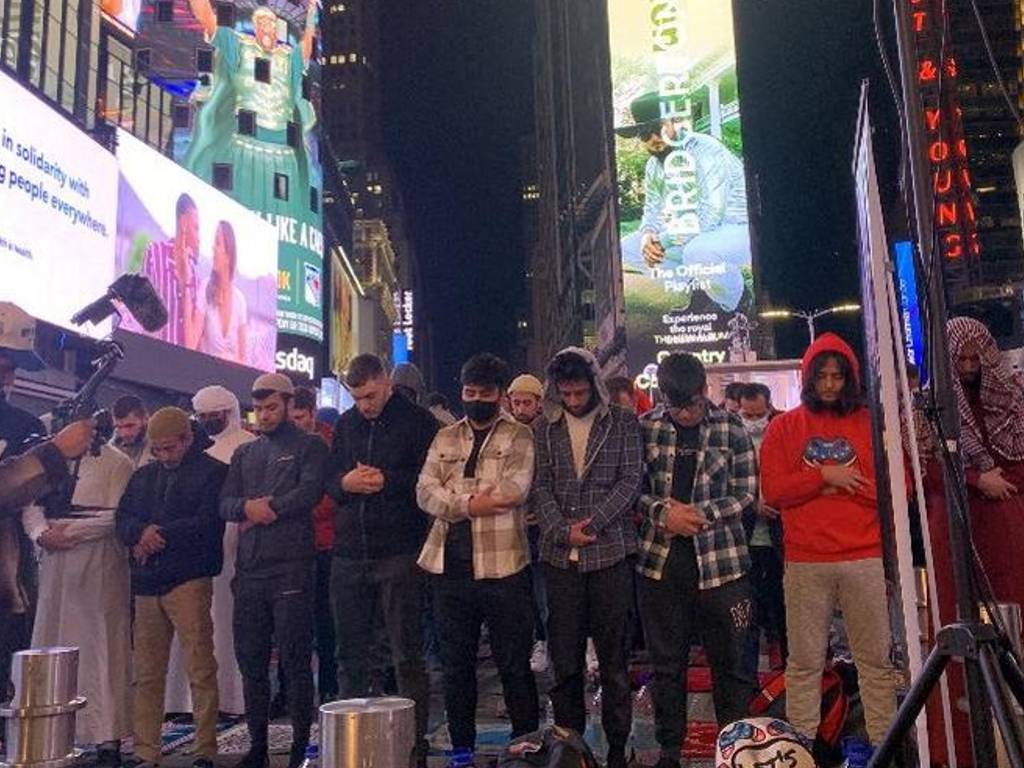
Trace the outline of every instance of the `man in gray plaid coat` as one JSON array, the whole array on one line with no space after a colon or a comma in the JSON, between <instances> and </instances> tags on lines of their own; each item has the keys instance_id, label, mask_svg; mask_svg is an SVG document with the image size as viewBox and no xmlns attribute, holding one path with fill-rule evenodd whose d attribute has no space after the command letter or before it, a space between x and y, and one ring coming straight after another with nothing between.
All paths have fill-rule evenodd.
<instances>
[{"instance_id":1,"label":"man in gray plaid coat","mask_svg":"<svg viewBox=\"0 0 1024 768\"><path fill-rule=\"evenodd\" d=\"M713 698L720 727L747 716L749 702L755 691L754 681L741 662L753 610L747 575L750 565L742 513L754 505L757 492L756 456L752 442L739 418L709 403L704 365L694 356L682 352L668 355L658 367L658 386L667 403L644 416L641 424L645 443L645 477L639 507L641 511L638 597L647 646L654 670L653 691L656 736L662 753L656 768L678 768L686 726L687 699L686 678L691 635L699 629L713 677Z\"/></svg>"},{"instance_id":2,"label":"man in gray plaid coat","mask_svg":"<svg viewBox=\"0 0 1024 768\"><path fill-rule=\"evenodd\" d=\"M584 697L584 663L588 636L593 639L599 662L602 691L602 723L609 747L608 768L626 768L625 748L631 727L631 700L627 666L627 630L633 603L633 571L630 558L636 552L636 536L632 516L642 474L641 437L637 420L629 410L610 404L595 358L585 350L570 347L554 357L547 370L546 412L535 429L536 467L532 505L541 529L540 551L549 603L548 644L555 681L550 693L556 724L583 733L586 725Z\"/></svg>"}]
</instances>

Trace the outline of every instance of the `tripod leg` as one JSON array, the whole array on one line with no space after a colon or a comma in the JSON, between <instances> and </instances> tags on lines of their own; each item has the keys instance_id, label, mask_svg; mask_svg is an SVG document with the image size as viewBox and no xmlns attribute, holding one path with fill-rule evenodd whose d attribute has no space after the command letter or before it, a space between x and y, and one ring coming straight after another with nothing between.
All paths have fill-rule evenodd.
<instances>
[{"instance_id":1,"label":"tripod leg","mask_svg":"<svg viewBox=\"0 0 1024 768\"><path fill-rule=\"evenodd\" d=\"M999 665L1005 680L1019 705L1024 709L1024 674L1019 666L1015 657L1006 650L1002 648L997 654Z\"/></svg>"},{"instance_id":2,"label":"tripod leg","mask_svg":"<svg viewBox=\"0 0 1024 768\"><path fill-rule=\"evenodd\" d=\"M916 719L941 676L950 658L937 648L928 657L917 680L913 683L897 713L894 721L868 763L868 768L888 768L901 744L911 730Z\"/></svg>"},{"instance_id":3,"label":"tripod leg","mask_svg":"<svg viewBox=\"0 0 1024 768\"><path fill-rule=\"evenodd\" d=\"M1013 768L1024 768L1024 754L1012 718L1012 710L1007 703L1005 693L996 669L996 664L993 658L995 652L990 645L979 646L979 657L980 667L990 703L1005 746L1010 764Z\"/></svg>"}]
</instances>

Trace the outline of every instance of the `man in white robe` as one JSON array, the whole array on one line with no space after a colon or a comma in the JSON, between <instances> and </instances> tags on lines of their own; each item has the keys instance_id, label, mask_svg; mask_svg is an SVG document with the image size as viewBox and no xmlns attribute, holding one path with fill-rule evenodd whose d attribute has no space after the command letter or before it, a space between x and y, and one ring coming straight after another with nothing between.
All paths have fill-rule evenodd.
<instances>
[{"instance_id":1,"label":"man in white robe","mask_svg":"<svg viewBox=\"0 0 1024 768\"><path fill-rule=\"evenodd\" d=\"M34 505L23 509L22 520L26 535L39 547L39 593L31 646L78 646L78 693L87 697L87 705L76 717L76 742L81 745L97 745L99 766L120 765L120 740L131 733L131 644L129 563L126 550L115 535L114 512L133 471L133 462L118 449L103 445L99 456L83 456L70 510L51 498L47 506Z\"/></svg>"},{"instance_id":2,"label":"man in white robe","mask_svg":"<svg viewBox=\"0 0 1024 768\"><path fill-rule=\"evenodd\" d=\"M233 613L234 600L230 585L234 575L238 541L238 524L230 522L225 526L224 543L224 564L220 575L214 577L212 611L214 630L214 647L218 670L219 699L221 712L233 716L241 716L245 711L242 690L242 681L234 650ZM242 428L239 402L236 396L224 387L213 385L199 390L193 398L193 410L214 444L205 452L227 465L238 446L257 438ZM192 712L192 706L188 679L179 643L176 638L172 645L165 697L165 711L175 713Z\"/></svg>"}]
</instances>

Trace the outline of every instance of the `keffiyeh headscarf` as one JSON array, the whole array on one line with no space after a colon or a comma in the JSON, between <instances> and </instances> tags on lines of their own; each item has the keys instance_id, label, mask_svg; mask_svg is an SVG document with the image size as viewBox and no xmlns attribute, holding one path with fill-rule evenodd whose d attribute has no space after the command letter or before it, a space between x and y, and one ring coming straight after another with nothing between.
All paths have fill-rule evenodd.
<instances>
[{"instance_id":1,"label":"keffiyeh headscarf","mask_svg":"<svg viewBox=\"0 0 1024 768\"><path fill-rule=\"evenodd\" d=\"M1004 359L992 335L983 323L969 317L955 317L946 322L951 364L954 372L953 381L961 422L961 443L965 462L971 467L984 472L996 467L993 453L1009 461L1020 461L1024 459L1024 383ZM980 410L984 423L984 433L971 406L963 386L955 374L957 358L963 353L973 350L980 356ZM987 444L982 435L987 435Z\"/></svg>"}]
</instances>

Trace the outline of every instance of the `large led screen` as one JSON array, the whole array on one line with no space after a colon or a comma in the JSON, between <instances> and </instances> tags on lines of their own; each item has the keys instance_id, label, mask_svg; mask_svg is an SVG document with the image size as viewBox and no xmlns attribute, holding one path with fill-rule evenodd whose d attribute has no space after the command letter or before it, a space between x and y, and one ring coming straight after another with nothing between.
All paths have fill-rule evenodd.
<instances>
[{"instance_id":1,"label":"large led screen","mask_svg":"<svg viewBox=\"0 0 1024 768\"><path fill-rule=\"evenodd\" d=\"M633 0L608 0L621 244L630 370L642 385L651 383L653 367L661 355L673 351L692 351L708 363L727 361L734 340L741 346L753 307L752 263L739 108L731 3L726 0L677 0L665 3L638 3Z\"/></svg>"},{"instance_id":2,"label":"large led screen","mask_svg":"<svg viewBox=\"0 0 1024 768\"><path fill-rule=\"evenodd\" d=\"M115 157L9 76L0 73L0 103L5 104L0 120L0 300L12 301L37 318L69 328L71 315L103 294L114 278L114 239L117 197L117 165ZM87 325L80 330L99 337L109 332L109 322L97 326Z\"/></svg>"},{"instance_id":3,"label":"large led screen","mask_svg":"<svg viewBox=\"0 0 1024 768\"><path fill-rule=\"evenodd\" d=\"M321 218L322 176L319 137L319 64L316 35L319 0L291 0L216 2L209 0L166 0L163 19L145 20L138 43L148 51L152 73L184 105L187 101L187 121L180 117L170 150L174 159L198 176L262 216L275 227L279 237L278 324L280 331L318 341L323 340L323 244Z\"/></svg>"},{"instance_id":4,"label":"large led screen","mask_svg":"<svg viewBox=\"0 0 1024 768\"><path fill-rule=\"evenodd\" d=\"M116 247L117 272L139 272L148 276L167 307L170 320L162 330L148 335L128 316L122 322L122 328L245 366L263 370L274 370L277 335L275 316L277 292L277 236L273 226L124 131L117 132L120 170Z\"/></svg>"}]
</instances>

